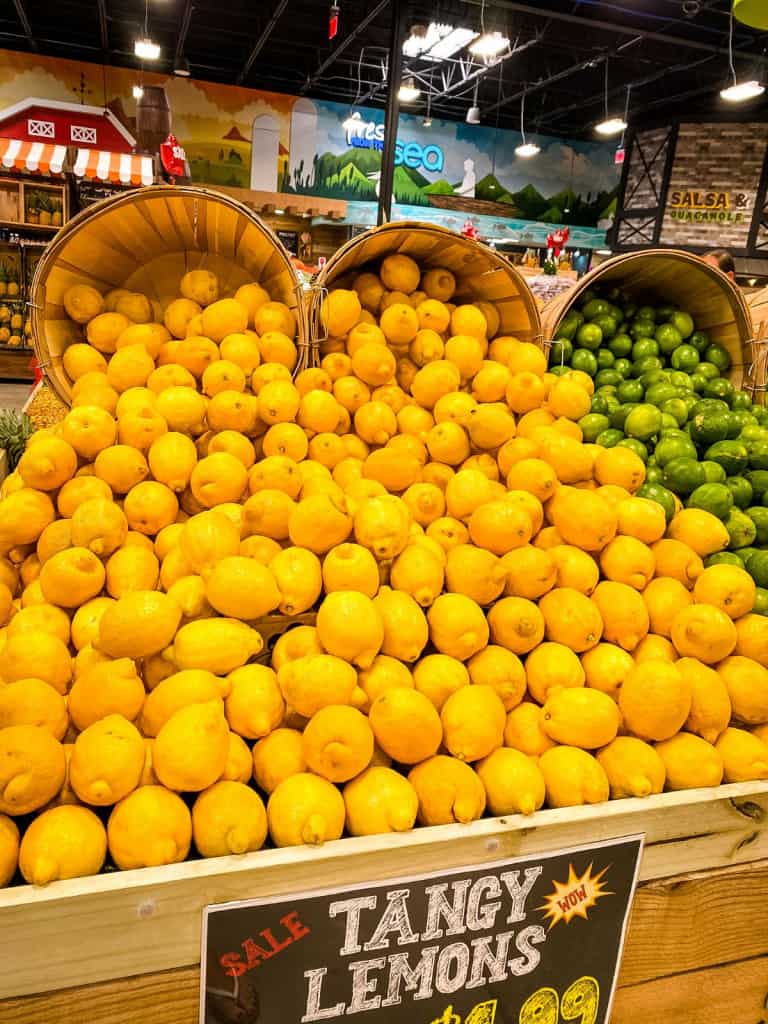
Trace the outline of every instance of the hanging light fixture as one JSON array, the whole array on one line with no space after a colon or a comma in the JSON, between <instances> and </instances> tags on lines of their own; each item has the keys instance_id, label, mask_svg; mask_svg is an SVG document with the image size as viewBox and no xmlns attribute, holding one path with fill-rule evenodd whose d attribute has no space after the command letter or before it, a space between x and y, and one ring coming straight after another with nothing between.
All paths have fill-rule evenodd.
<instances>
[{"instance_id":1,"label":"hanging light fixture","mask_svg":"<svg viewBox=\"0 0 768 1024\"><path fill-rule=\"evenodd\" d=\"M433 120L431 114L431 79L430 81L430 90L427 94L427 106L425 115L422 122L423 128L428 128L432 126Z\"/></svg>"},{"instance_id":2,"label":"hanging light fixture","mask_svg":"<svg viewBox=\"0 0 768 1024\"><path fill-rule=\"evenodd\" d=\"M608 108L608 59L605 60L604 93L604 120L595 125L596 132L602 136L607 137L618 135L624 132L628 126L626 121L623 117L615 115L609 115Z\"/></svg>"},{"instance_id":3,"label":"hanging light fixture","mask_svg":"<svg viewBox=\"0 0 768 1024\"><path fill-rule=\"evenodd\" d=\"M421 91L416 85L413 77L409 76L402 82L398 91L398 99L402 102L407 103L414 102L421 96Z\"/></svg>"},{"instance_id":4,"label":"hanging light fixture","mask_svg":"<svg viewBox=\"0 0 768 1024\"><path fill-rule=\"evenodd\" d=\"M520 128L522 139L522 143L516 147L515 151L516 155L522 158L530 158L537 155L540 151L540 147L534 143L526 141L524 125L524 117L526 93L524 90L521 102L521 111Z\"/></svg>"},{"instance_id":5,"label":"hanging light fixture","mask_svg":"<svg viewBox=\"0 0 768 1024\"><path fill-rule=\"evenodd\" d=\"M173 74L180 77L191 77L191 68L188 59L182 55L180 55L174 60Z\"/></svg>"},{"instance_id":6,"label":"hanging light fixture","mask_svg":"<svg viewBox=\"0 0 768 1024\"><path fill-rule=\"evenodd\" d=\"M478 102L478 82L476 79L474 90L473 105L468 110L466 116L466 123L474 125L480 124L481 118L481 114Z\"/></svg>"},{"instance_id":7,"label":"hanging light fixture","mask_svg":"<svg viewBox=\"0 0 768 1024\"><path fill-rule=\"evenodd\" d=\"M137 100L143 96L144 92L143 87L139 84L133 85L132 92L133 98Z\"/></svg>"},{"instance_id":8,"label":"hanging light fixture","mask_svg":"<svg viewBox=\"0 0 768 1024\"><path fill-rule=\"evenodd\" d=\"M498 31L487 32L485 25L485 0L482 0L480 16L481 24L481 34L470 44L469 49L472 54L485 60L491 60L505 51L509 47L510 39Z\"/></svg>"},{"instance_id":9,"label":"hanging light fixture","mask_svg":"<svg viewBox=\"0 0 768 1024\"><path fill-rule=\"evenodd\" d=\"M720 90L720 97L728 103L741 103L762 95L765 91L765 86L755 79L739 82L737 78L733 58L733 36L734 16L732 8L730 16L729 29L729 68L732 80L732 84Z\"/></svg>"},{"instance_id":10,"label":"hanging light fixture","mask_svg":"<svg viewBox=\"0 0 768 1024\"><path fill-rule=\"evenodd\" d=\"M135 40L134 47L134 54L141 60L146 60L153 61L159 59L161 52L161 47L150 38L148 25L149 17L149 0L145 0L144 36Z\"/></svg>"}]
</instances>

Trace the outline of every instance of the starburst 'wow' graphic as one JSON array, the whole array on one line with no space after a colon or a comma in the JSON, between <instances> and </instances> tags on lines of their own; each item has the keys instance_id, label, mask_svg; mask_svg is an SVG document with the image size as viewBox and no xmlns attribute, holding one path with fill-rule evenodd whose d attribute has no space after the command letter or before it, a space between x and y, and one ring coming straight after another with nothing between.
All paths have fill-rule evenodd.
<instances>
[{"instance_id":1,"label":"starburst 'wow' graphic","mask_svg":"<svg viewBox=\"0 0 768 1024\"><path fill-rule=\"evenodd\" d=\"M573 865L569 863L569 873L567 881L563 883L553 880L555 891L546 897L544 905L536 908L544 912L544 916L550 918L549 930L562 921L568 924L575 917L588 918L588 911L595 907L598 899L613 894L604 888L603 878L608 870L607 867L594 876L592 872L593 864L592 863L580 877L575 873Z\"/></svg>"}]
</instances>

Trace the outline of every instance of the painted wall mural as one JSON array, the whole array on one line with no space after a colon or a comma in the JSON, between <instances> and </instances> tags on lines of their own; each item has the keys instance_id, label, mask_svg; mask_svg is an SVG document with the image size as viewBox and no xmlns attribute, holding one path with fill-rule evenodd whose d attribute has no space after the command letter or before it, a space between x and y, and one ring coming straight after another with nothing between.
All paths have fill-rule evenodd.
<instances>
[{"instance_id":1,"label":"painted wall mural","mask_svg":"<svg viewBox=\"0 0 768 1024\"><path fill-rule=\"evenodd\" d=\"M568 224L582 229L580 245L599 245L613 217L619 170L613 164L613 146L534 136L542 151L528 161L515 157L520 133L435 119L427 129L420 118L403 112L398 130L394 184L395 218L421 216L459 228L468 215L499 238L542 244L550 224ZM350 201L355 224L373 221L380 180L385 113L372 108L355 107L145 72L144 83L163 86L171 108L173 131L187 152L193 180L200 183L316 195ZM136 71L0 50L0 112L29 97L107 107L130 132L136 129L136 102L131 91L137 80Z\"/></svg>"}]
</instances>

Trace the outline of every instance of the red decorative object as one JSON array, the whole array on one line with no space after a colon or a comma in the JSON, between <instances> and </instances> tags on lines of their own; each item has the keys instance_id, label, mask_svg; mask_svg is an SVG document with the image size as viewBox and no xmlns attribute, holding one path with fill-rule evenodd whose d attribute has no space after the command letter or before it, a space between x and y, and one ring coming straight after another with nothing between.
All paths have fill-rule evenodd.
<instances>
[{"instance_id":1,"label":"red decorative object","mask_svg":"<svg viewBox=\"0 0 768 1024\"><path fill-rule=\"evenodd\" d=\"M131 153L135 147L136 139L123 123L108 108L94 107L73 102L46 100L32 97L0 110L0 137L121 153Z\"/></svg>"},{"instance_id":2,"label":"red decorative object","mask_svg":"<svg viewBox=\"0 0 768 1024\"><path fill-rule=\"evenodd\" d=\"M625 148L622 146L615 151L614 160L614 165L623 165L625 161Z\"/></svg>"},{"instance_id":3,"label":"red decorative object","mask_svg":"<svg viewBox=\"0 0 768 1024\"><path fill-rule=\"evenodd\" d=\"M186 165L186 154L184 149L178 142L175 136L171 133L164 142L160 145L160 156L163 167L169 178L173 179L184 176Z\"/></svg>"},{"instance_id":4,"label":"red decorative object","mask_svg":"<svg viewBox=\"0 0 768 1024\"><path fill-rule=\"evenodd\" d=\"M29 367L32 371L34 376L34 385L36 385L43 380L43 374L35 355L30 359Z\"/></svg>"},{"instance_id":5,"label":"red decorative object","mask_svg":"<svg viewBox=\"0 0 768 1024\"><path fill-rule=\"evenodd\" d=\"M469 219L467 219L462 228L461 234L465 237L476 240L478 237L477 229L474 223Z\"/></svg>"},{"instance_id":6,"label":"red decorative object","mask_svg":"<svg viewBox=\"0 0 768 1024\"><path fill-rule=\"evenodd\" d=\"M570 232L568 227L558 228L547 236L547 248L553 250L553 256L555 260L559 259L562 251L566 246L570 236Z\"/></svg>"},{"instance_id":7,"label":"red decorative object","mask_svg":"<svg viewBox=\"0 0 768 1024\"><path fill-rule=\"evenodd\" d=\"M337 3L332 3L330 8L329 15L328 40L331 41L337 36L339 27L339 19L340 9Z\"/></svg>"}]
</instances>

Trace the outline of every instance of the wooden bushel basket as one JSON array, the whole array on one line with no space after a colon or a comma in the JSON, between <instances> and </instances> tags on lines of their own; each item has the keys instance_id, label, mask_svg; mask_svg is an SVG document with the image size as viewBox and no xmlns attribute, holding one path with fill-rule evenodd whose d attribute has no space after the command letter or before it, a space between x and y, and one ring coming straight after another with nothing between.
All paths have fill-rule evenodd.
<instances>
[{"instance_id":1,"label":"wooden bushel basket","mask_svg":"<svg viewBox=\"0 0 768 1024\"><path fill-rule=\"evenodd\" d=\"M33 333L37 359L56 392L67 405L71 400L71 382L63 370L62 357L67 345L84 339L83 329L68 318L62 303L64 292L74 284L90 284L102 293L119 286L140 292L164 305L179 295L180 278L188 271L202 268L212 270L219 278L222 298L233 293L241 285L254 280L268 290L272 298L283 302L297 312L300 363L305 334L298 282L290 257L276 236L249 208L227 196L194 186L153 186L111 197L81 212L57 234L40 261L33 279L31 297Z\"/></svg>"},{"instance_id":2,"label":"wooden bushel basket","mask_svg":"<svg viewBox=\"0 0 768 1024\"><path fill-rule=\"evenodd\" d=\"M574 288L548 303L541 314L546 341L552 341L564 317L586 290L596 285L614 285L619 287L635 301L649 300L675 302L692 315L698 328L706 331L729 352L732 362L728 377L734 386L752 392L754 401L763 402L766 372L757 365L753 352L751 319L745 300L737 286L718 270L691 254L683 251L660 249L618 255L606 261L583 277Z\"/></svg>"},{"instance_id":3,"label":"wooden bushel basket","mask_svg":"<svg viewBox=\"0 0 768 1024\"><path fill-rule=\"evenodd\" d=\"M331 257L316 279L317 289L311 315L313 341L318 343L324 336L319 314L320 301L327 289L351 287L355 277L366 270L377 270L381 260L392 254L399 253L411 257L424 268L443 268L452 272L457 280L457 291L452 301L457 303L483 301L493 303L500 316L499 334L516 336L520 340L542 345L541 323L536 302L523 276L502 256L478 241L464 237L444 228L417 222L406 221L389 223L351 239Z\"/></svg>"},{"instance_id":4,"label":"wooden bushel basket","mask_svg":"<svg viewBox=\"0 0 768 1024\"><path fill-rule=\"evenodd\" d=\"M753 327L753 341L752 346L755 371L755 377L759 382L758 388L765 394L768 371L768 286L748 297L747 302L751 316Z\"/></svg>"}]
</instances>

